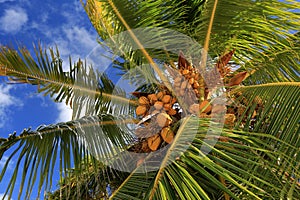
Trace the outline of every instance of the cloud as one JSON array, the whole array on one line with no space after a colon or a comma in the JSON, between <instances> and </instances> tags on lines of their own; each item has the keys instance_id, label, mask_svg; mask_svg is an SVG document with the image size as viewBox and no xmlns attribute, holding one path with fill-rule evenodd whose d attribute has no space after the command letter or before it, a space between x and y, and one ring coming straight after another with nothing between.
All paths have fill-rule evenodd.
<instances>
[{"instance_id":1,"label":"cloud","mask_svg":"<svg viewBox=\"0 0 300 200\"><path fill-rule=\"evenodd\" d=\"M65 24L64 26L59 28L51 33L47 33L47 37L52 39L52 41L48 43L48 47L55 48L57 45L60 55L60 56L63 61L63 70L69 70L69 55L72 59L72 64L80 59L84 60L89 53L97 46L100 46L97 42L97 35L95 32L89 31L85 28L77 25L72 26L69 24Z\"/></svg>"},{"instance_id":2,"label":"cloud","mask_svg":"<svg viewBox=\"0 0 300 200\"><path fill-rule=\"evenodd\" d=\"M7 161L9 157L7 156L3 156L0 161L0 171L2 171L2 170L5 165L5 164ZM7 167L8 170L13 169L14 161L10 160L10 161Z\"/></svg>"},{"instance_id":3,"label":"cloud","mask_svg":"<svg viewBox=\"0 0 300 200\"><path fill-rule=\"evenodd\" d=\"M4 199L4 193L1 193L0 195L0 199L3 200L8 200L8 196L7 195ZM11 200L12 200L12 199L11 198Z\"/></svg>"},{"instance_id":4,"label":"cloud","mask_svg":"<svg viewBox=\"0 0 300 200\"><path fill-rule=\"evenodd\" d=\"M63 61L63 69L68 72L69 68L69 55L72 59L72 64L80 58L85 59L95 47L100 46L97 41L98 36L96 31L91 27L91 24L86 23L87 17L83 7L79 1L73 1L60 5L61 12L56 14L57 19L60 23L50 23L51 22L56 19L52 14L54 11L50 9L57 9L56 7L50 8L46 8L47 12L43 17L36 18L32 18L32 20L29 24L29 29L32 29L34 34L40 34L44 36L42 41L44 42L45 46L55 49L57 45L59 52L60 56ZM72 113L72 109L64 104L66 103L57 104L57 116L56 123L61 122L65 122L71 120ZM49 23L45 23L45 21L49 21Z\"/></svg>"},{"instance_id":5,"label":"cloud","mask_svg":"<svg viewBox=\"0 0 300 200\"><path fill-rule=\"evenodd\" d=\"M57 104L58 116L55 123L64 122L70 121L72 118L72 114L73 110L68 106L64 103L59 103Z\"/></svg>"},{"instance_id":6,"label":"cloud","mask_svg":"<svg viewBox=\"0 0 300 200\"><path fill-rule=\"evenodd\" d=\"M97 41L98 35L96 31L92 27L90 23L85 23L88 21L84 9L79 1L74 0L70 2L59 5L62 12L56 13L56 17L52 14L56 11L56 5L52 8L50 7L45 9L47 13L44 12L39 18L33 18L33 21L29 24L28 28L32 30L33 34L42 34L44 37L43 42L45 42L46 46L54 48L57 46L59 50L60 56L64 62L63 61L63 66L64 70L69 70L69 57L70 55L74 64L79 58L84 59L95 47L99 45ZM45 23L46 21L50 22L57 19L60 23L51 23ZM55 11L50 10L55 8Z\"/></svg>"},{"instance_id":7,"label":"cloud","mask_svg":"<svg viewBox=\"0 0 300 200\"><path fill-rule=\"evenodd\" d=\"M12 86L10 85L0 85L0 97L1 95L0 102L0 106L5 107L12 105L14 103L14 99L13 98L9 93L10 89L11 91Z\"/></svg>"},{"instance_id":8,"label":"cloud","mask_svg":"<svg viewBox=\"0 0 300 200\"><path fill-rule=\"evenodd\" d=\"M78 45L84 48L85 49L91 49L95 47L95 46L99 44L96 42L96 38L95 35L93 35L84 28L83 27L75 26L76 27L71 27L67 29L64 30L64 32L68 40L68 41L73 42L77 45Z\"/></svg>"},{"instance_id":9,"label":"cloud","mask_svg":"<svg viewBox=\"0 0 300 200\"><path fill-rule=\"evenodd\" d=\"M61 14L68 22L66 23L71 24L76 24L80 23L86 18L86 14L84 9L80 1L76 0L73 0L73 2L70 2L70 1L61 5L61 10L62 10Z\"/></svg>"},{"instance_id":10,"label":"cloud","mask_svg":"<svg viewBox=\"0 0 300 200\"><path fill-rule=\"evenodd\" d=\"M10 93L11 89L13 89L12 85L8 85L0 84L0 122L0 128L4 127L4 126L8 120L8 116L10 112L9 109L12 106L22 106L23 104L21 100L15 97Z\"/></svg>"},{"instance_id":11,"label":"cloud","mask_svg":"<svg viewBox=\"0 0 300 200\"><path fill-rule=\"evenodd\" d=\"M16 33L21 30L22 27L27 23L28 19L28 18L27 14L25 10L21 8L9 8L11 9L7 9L4 11L4 15L0 18L1 29L6 32L9 33Z\"/></svg>"}]
</instances>

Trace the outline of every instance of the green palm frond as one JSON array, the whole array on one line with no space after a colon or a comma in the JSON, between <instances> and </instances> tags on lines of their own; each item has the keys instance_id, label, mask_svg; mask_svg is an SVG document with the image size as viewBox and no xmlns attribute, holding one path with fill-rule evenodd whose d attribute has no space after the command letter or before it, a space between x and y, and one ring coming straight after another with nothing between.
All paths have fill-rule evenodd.
<instances>
[{"instance_id":1,"label":"green palm frond","mask_svg":"<svg viewBox=\"0 0 300 200\"><path fill-rule=\"evenodd\" d=\"M276 151L280 152L280 156L288 156L284 159L280 159L281 170L291 173L291 171L299 171L299 157L298 153L300 145L299 140L299 127L300 117L298 113L300 112L299 102L300 96L300 82L287 82L285 83L271 83L263 85L241 87L236 89L232 92L234 96L236 95L235 103L239 104L238 106L244 110L243 114L239 118L237 122L237 127L243 121L245 121L245 127L242 128L247 131L262 132L280 139L281 141L290 144L286 146L279 143L272 143L268 140L267 143L273 146ZM254 121L250 117L254 115L256 116ZM242 91L242 97L237 95ZM291 150L289 145L293 148Z\"/></svg>"},{"instance_id":2,"label":"green palm frond","mask_svg":"<svg viewBox=\"0 0 300 200\"><path fill-rule=\"evenodd\" d=\"M185 118L172 144L158 155L154 152L150 154L145 158L144 163L137 167L114 193L111 199L217 199L218 196L223 196L224 192L234 199L262 199L269 198L278 199L281 195L287 196L288 191L282 192L283 187L287 188L296 187L292 180L285 176L284 173L291 173L297 171L297 165L291 161L287 161L291 168L287 171L282 171L282 166L277 164L279 156L284 160L289 158L289 155L282 155L279 149L278 151L269 143L281 143L281 146L291 148L296 152L298 148L282 141L271 135L262 133L258 133L240 132L228 130L223 130L222 136L206 134L209 128L209 121L205 120L200 120L196 117ZM197 133L191 144L185 149L191 139L191 135L195 130ZM163 160L154 160L152 156L158 156L161 154ZM300 197L297 189L294 194L294 198ZM266 180L265 177L269 177L272 180ZM159 170L152 170L159 166ZM215 146L210 145L216 142ZM211 152L205 151L210 149Z\"/></svg>"},{"instance_id":3,"label":"green palm frond","mask_svg":"<svg viewBox=\"0 0 300 200\"><path fill-rule=\"evenodd\" d=\"M101 1L95 1L89 0L84 6L89 17L100 37L105 40L112 36L127 30L127 28L124 22L126 22L130 28L149 27L155 26L160 27L173 27L173 29L181 28L183 26L189 26L191 25L185 22L193 22L194 18L198 17L204 1L202 0L190 2L174 1L169 0L165 1L130 1L132 2L116 0L110 1L105 0ZM123 23L116 13L115 7L116 5L118 11L124 20ZM191 11L197 11L192 13Z\"/></svg>"},{"instance_id":4,"label":"green palm frond","mask_svg":"<svg viewBox=\"0 0 300 200\"><path fill-rule=\"evenodd\" d=\"M239 65L253 74L249 79L254 85L262 75L267 73L270 76L265 78L264 82L285 81L290 80L299 81L299 76L295 72L299 67L299 48L294 45L294 41L299 39L297 35L292 33L296 30L299 30L299 23L300 19L299 12L291 12L291 10L295 10L300 6L298 1L289 1L289 3L271 0L262 2L258 1L245 1L209 0L207 1L193 1L193 3L187 3L180 1L157 1L153 2L143 1L136 1L129 3L125 1L89 1L86 6L87 13L100 36L105 39L111 38L115 35L132 28L149 27L162 27L174 30L189 36L194 39L201 45L205 45L209 38L209 52L212 57L222 54L229 49L236 49L235 58ZM131 43L127 44L128 41L122 41L122 46L112 43L109 47L124 53L123 49L130 49ZM120 54L128 60L140 60L141 54L134 51L129 54ZM153 58L160 57L161 52L152 52L149 49L150 54ZM276 60L280 61L282 67L277 67ZM166 39L160 34L161 42ZM212 25L211 31L207 32L210 25ZM101 7L97 12L97 6ZM113 29L114 32L108 31ZM166 56L165 60L169 60Z\"/></svg>"},{"instance_id":5,"label":"green palm frond","mask_svg":"<svg viewBox=\"0 0 300 200\"><path fill-rule=\"evenodd\" d=\"M236 49L235 55L239 62L244 67L250 72L253 70L258 71L259 74L269 74L272 78L265 78L265 82L282 81L287 80L286 75L290 75L289 80L299 81L299 77L294 72L290 73L292 69L299 69L299 48L295 46L293 41L298 37L292 33L299 28L300 17L299 12L290 12L300 6L299 2L295 1L289 1L289 3L277 1L230 1L222 0L211 1L206 1L205 8L201 14L200 21L202 21L197 28L194 29L194 35L200 43L204 43L211 18L213 17L213 23L210 38L210 44L209 48L212 54L221 54L226 49ZM276 59L281 59L280 65L270 63ZM255 84L256 79L254 79L251 84ZM216 9L214 14L212 17L212 11ZM260 69L263 72L259 73Z\"/></svg>"},{"instance_id":6,"label":"green palm frond","mask_svg":"<svg viewBox=\"0 0 300 200\"><path fill-rule=\"evenodd\" d=\"M148 53L153 58L158 59L169 60L176 59L178 55L178 51L172 55L172 53L166 57L166 51L157 48L154 50L156 46L162 47L165 41L169 41L173 42L170 37L171 32L169 31L168 37L164 37L165 32L161 29L158 31L152 29L150 34L147 30L142 30L145 32L139 32L134 30L136 28L162 27L163 28L173 27L173 34L177 31L183 33L178 29L187 22L182 20L190 18L189 11L196 10L188 4L192 4L198 8L197 6L201 7L204 1L200 1L191 3L184 3L181 1L158 1L152 2L136 1L128 3L127 1L88 1L85 6L86 11L90 19L99 35L105 42L110 41L106 43L116 54L121 56L130 63L129 69L146 64L151 63L147 57ZM127 30L130 35L130 29L133 29L134 33L127 38L123 38L113 37ZM147 49L147 53L143 52L143 47L139 46L139 41ZM144 39L144 33L146 33L146 37L152 36L151 40ZM146 41L151 42L151 47L148 47L144 42ZM135 48L138 44L138 50ZM180 44L178 40L176 44ZM181 44L185 45L183 41ZM158 73L158 70L154 70Z\"/></svg>"},{"instance_id":7,"label":"green palm frond","mask_svg":"<svg viewBox=\"0 0 300 200\"><path fill-rule=\"evenodd\" d=\"M260 84L272 82L293 81L300 82L299 76L300 62L300 51L299 44L296 43L300 39L300 35L294 34L285 39L281 39L282 49L278 49L273 51L269 51L263 52L263 56L260 63L255 60L251 61L250 65L254 65L260 67L250 78L243 83L249 85L256 84Z\"/></svg>"},{"instance_id":8,"label":"green palm frond","mask_svg":"<svg viewBox=\"0 0 300 200\"><path fill-rule=\"evenodd\" d=\"M300 86L300 82L281 82L279 83L269 83L267 84L239 87L230 92L233 98L233 103L235 106L239 106L245 110L238 120L238 123L242 121L242 120L246 120L246 124L250 125L250 119L246 117L254 114L257 116L256 121L252 126L253 131L266 132L280 138L279 132L288 131L283 129L288 120L292 127L296 128L300 118L297 114L299 110ZM289 129L290 132L286 135L291 135L295 134L297 129ZM245 126L245 130L249 131L249 127ZM273 125L276 125L276 128L274 129ZM277 114L282 113L279 115Z\"/></svg>"},{"instance_id":9,"label":"green palm frond","mask_svg":"<svg viewBox=\"0 0 300 200\"><path fill-rule=\"evenodd\" d=\"M18 171L21 171L22 177L21 187L19 191L19 199L23 193L24 188L26 192L25 198L29 199L34 185L38 182L39 196L43 185L47 191L52 187L52 180L56 164L59 163L59 169L63 176L68 176L68 170L74 167L78 172L78 176L83 171L82 167L88 167L92 163L97 163L99 160L106 164L113 158L116 153L127 148L128 144L133 143L134 138L131 132L126 126L121 124L128 123L122 116L118 118L107 114L94 117L85 117L78 120L46 126L41 126L35 130L25 130L18 136L12 135L7 139L1 138L0 151L0 158L2 158L8 150L13 151L10 155L1 172L0 181L2 181L8 166L12 159L16 159L16 165L11 178L8 183L6 193L10 198L14 191L15 185L18 175ZM26 182L27 187L23 188Z\"/></svg>"},{"instance_id":10,"label":"green palm frond","mask_svg":"<svg viewBox=\"0 0 300 200\"><path fill-rule=\"evenodd\" d=\"M90 199L99 199L107 197L106 191L107 183L113 188L117 188L128 175L127 173L113 169L101 163L94 163L90 162L90 166L88 166L83 162L81 170L84 171L79 173L74 169L69 169L68 173L65 177L59 184L59 189L53 192L48 193L45 198L49 200L54 200L61 199L61 196L67 197L69 199L83 199L81 198Z\"/></svg>"},{"instance_id":11,"label":"green palm frond","mask_svg":"<svg viewBox=\"0 0 300 200\"><path fill-rule=\"evenodd\" d=\"M11 83L27 83L39 86L38 87L38 92L49 95L55 99L53 100L60 102L64 101L73 108L73 118L75 119L87 115L95 115L111 111L110 106L111 99L115 99L115 103L118 103L120 107L128 107L128 104L134 104L134 102L127 99L124 91L114 85L114 83L108 78L106 74L95 71L90 65L88 68L87 63L80 60L72 65L71 57L69 71L64 71L63 68L58 49L55 51L51 49L43 51L42 47L35 48L36 60L31 56L27 49L23 48L18 49L20 53L12 49L2 46L0 51L0 75L9 77ZM83 107L87 110L83 113ZM128 110L127 112L123 114L128 114Z\"/></svg>"}]
</instances>

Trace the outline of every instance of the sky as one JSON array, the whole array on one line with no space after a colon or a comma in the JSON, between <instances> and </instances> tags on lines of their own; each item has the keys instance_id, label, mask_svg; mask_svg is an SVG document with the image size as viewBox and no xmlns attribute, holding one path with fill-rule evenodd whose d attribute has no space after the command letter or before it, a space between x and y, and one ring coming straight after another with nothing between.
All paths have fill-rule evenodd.
<instances>
[{"instance_id":1,"label":"sky","mask_svg":"<svg viewBox=\"0 0 300 200\"><path fill-rule=\"evenodd\" d=\"M33 44L37 45L40 41L43 47L58 47L61 57L64 62L64 66L68 66L68 57L71 55L73 61L79 58L85 59L95 48L99 46L97 42L98 35L92 26L79 0L62 0L58 1L46 0L0 0L0 45L9 45L15 47L19 44L27 47L33 53ZM9 134L15 131L19 134L24 128L32 127L33 130L40 125L69 121L71 118L72 110L63 103L54 103L50 97L37 93L37 87L23 84L7 84L7 79L0 77L0 137L8 137ZM5 190L5 179L0 185L0 200ZM4 164L8 156L4 156L0 161L0 172ZM17 199L17 192L15 192L12 199ZM9 167L12 171L14 160ZM11 176L11 171L8 171L7 177Z\"/></svg>"}]
</instances>

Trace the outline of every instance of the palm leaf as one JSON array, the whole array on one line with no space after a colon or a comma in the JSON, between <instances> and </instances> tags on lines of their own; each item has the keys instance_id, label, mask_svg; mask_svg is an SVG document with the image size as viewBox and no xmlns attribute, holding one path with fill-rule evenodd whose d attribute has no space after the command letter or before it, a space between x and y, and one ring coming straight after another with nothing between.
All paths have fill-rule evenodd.
<instances>
[{"instance_id":1,"label":"palm leaf","mask_svg":"<svg viewBox=\"0 0 300 200\"><path fill-rule=\"evenodd\" d=\"M221 191L225 192L235 199L250 198L263 199L267 197L273 198L277 198L281 195L282 187L289 187L293 185L292 181L285 183L282 180L282 167L276 164L278 156L281 155L280 150L275 152L273 147L269 145L271 140L274 143L279 143L283 146L291 148L296 152L297 148L268 134L259 134L244 132L223 131L222 137L224 137L231 142L218 141L219 135L206 135L208 130L208 122L203 120L199 122L199 119L195 117L185 119L171 146L166 150L162 152L162 160L154 160L150 158L154 156L152 153L145 159L143 164L137 167L114 193L111 199L167 199L171 198L176 199L215 199ZM191 134L197 130L197 135L190 145L188 149L184 149L191 139ZM210 141L205 143L204 137L218 143L214 146L211 146ZM265 176L272 177L273 182L271 183L265 180ZM223 177L226 181L226 185L222 184L218 177ZM209 148L212 152L206 155L205 147ZM294 199L298 196L300 192L296 192ZM291 170L297 170L294 164ZM159 170L154 170L159 164Z\"/></svg>"},{"instance_id":2,"label":"palm leaf","mask_svg":"<svg viewBox=\"0 0 300 200\"><path fill-rule=\"evenodd\" d=\"M290 75L289 81L293 77L296 82L299 77L295 75L295 72L289 72L300 67L298 62L299 58L299 48L288 42L287 38L294 40L298 37L291 32L299 29L299 13L289 11L299 6L299 2L293 1L288 3L277 1L265 1L262 3L258 1L232 1L220 0L218 1L207 1L205 7L199 20L203 21L195 30L195 35L201 42L207 33L207 29L210 25L209 23L213 16L213 22L210 39L210 50L214 53L219 54L226 49L236 49L235 56L239 59L242 66L246 63L245 67L250 72L254 70L259 74L270 74L270 78L263 78L267 81L286 80L286 74ZM279 68L277 63L273 64L269 62L277 60L282 57ZM259 78L255 79L255 74L250 79L254 85ZM212 12L216 9L215 13Z\"/></svg>"},{"instance_id":3,"label":"palm leaf","mask_svg":"<svg viewBox=\"0 0 300 200\"><path fill-rule=\"evenodd\" d=\"M87 13L100 36L105 39L110 38L114 35L118 34L131 28L144 27L161 27L173 29L189 36L205 47L204 49L208 51L208 40L209 42L209 52L212 57L222 54L228 49L236 49L235 56L236 62L242 67L246 67L248 71L252 74L256 71L257 75L252 75L249 79L253 85L260 79L261 75L266 73L270 76L265 78L264 82L271 82L278 80L286 81L291 79L297 81L299 76L295 73L299 67L299 48L288 41L298 40L298 36L292 32L299 29L299 13L290 11L299 8L299 3L295 1L290 1L289 3L274 1L273 0L261 2L243 1L210 0L208 1L196 1L192 3L185 3L172 1L172 6L170 7L169 1L159 1L151 2L136 1L132 4L118 1L100 1L96 3L90 0L86 5ZM123 41L122 46L111 44L109 48L116 49L130 49L131 45L128 41ZM128 56L124 55L126 59L131 60L140 58L140 54L135 51ZM281 60L281 66L277 67L275 60ZM150 52L153 58L162 54L157 54ZM164 36L160 34L161 41L164 42ZM116 31L112 33L109 32L112 28ZM187 17L191 23L187 24ZM120 5L117 8L111 5ZM163 19L161 13L165 13ZM102 9L97 9L98 5ZM191 15L191 10L195 11ZM273 65L270 61L274 61Z\"/></svg>"},{"instance_id":4,"label":"palm leaf","mask_svg":"<svg viewBox=\"0 0 300 200\"><path fill-rule=\"evenodd\" d=\"M58 49L54 52L51 48L49 51L51 60L47 51L43 51L41 46L35 49L35 50L37 62L30 54L27 49L23 48L20 49L20 54L15 50L5 47L1 47L0 60L2 76L8 76L11 83L27 83L35 85L38 85L38 92L49 95L59 102L64 101L73 108L73 118L75 119L87 115L95 115L109 111L111 99L115 99L114 103L118 103L122 107L127 107L128 104L134 104L134 101L129 101L126 97L125 92L118 88L114 84L104 73L100 73L94 70L91 66L89 67L83 61L79 60L72 66L72 62L70 58L70 70L64 72Z\"/></svg>"},{"instance_id":5,"label":"palm leaf","mask_svg":"<svg viewBox=\"0 0 300 200\"><path fill-rule=\"evenodd\" d=\"M89 198L95 198L100 199L106 197L106 189L108 182L112 188L118 187L127 176L125 172L115 170L106 166L101 163L94 163L90 162L90 166L87 167L86 163L83 163L81 169L83 172L78 173L75 168L68 171L68 173L63 180L59 183L59 189L51 193L49 192L46 197L46 199L60 199L62 194L70 199ZM98 168L94 167L97 166Z\"/></svg>"},{"instance_id":6,"label":"palm leaf","mask_svg":"<svg viewBox=\"0 0 300 200\"><path fill-rule=\"evenodd\" d=\"M238 119L238 125L242 120L246 120L244 130L258 132L263 132L278 138L294 147L299 147L299 124L300 116L298 115L299 111L300 85L299 82L289 82L285 83L273 83L263 85L242 87L236 89L231 93L236 94L236 92L243 92L243 100L240 97L235 103L243 101L242 106L247 102L253 102L245 106L245 114ZM293 150L288 147L277 143L271 145L284 155L291 157L286 161L290 164L285 164L283 160L279 162L282 166L282 170L287 171L291 166L297 167L297 150ZM251 122L248 116L251 116L257 107L260 107L257 114L254 122ZM300 169L292 169L297 171ZM292 162L296 162L291 165Z\"/></svg>"},{"instance_id":7,"label":"palm leaf","mask_svg":"<svg viewBox=\"0 0 300 200\"><path fill-rule=\"evenodd\" d=\"M39 196L43 185L47 191L52 185L52 181L55 164L60 163L60 167L61 175L68 176L68 171L73 165L78 172L78 176L82 171L82 165L88 167L91 163L96 163L95 158L106 164L111 160L116 153L127 148L127 145L134 141L131 131L124 126L119 125L124 123L122 118L117 118L107 114L96 117L86 117L78 120L65 123L60 123L55 125L43 126L34 131L30 130L25 130L18 136L12 136L7 139L1 139L0 150L1 159L9 149L14 152L10 155L1 172L0 179L1 182L12 159L16 159L16 166L8 185L6 193L10 198L13 193L19 170L22 169L22 186L19 192L19 199L23 191L23 186L27 181L26 194L26 199L30 198L31 193L36 182L38 181L38 194ZM93 141L97 143L93 147ZM97 165L93 166L97 170ZM96 148L100 145L100 149Z\"/></svg>"}]
</instances>

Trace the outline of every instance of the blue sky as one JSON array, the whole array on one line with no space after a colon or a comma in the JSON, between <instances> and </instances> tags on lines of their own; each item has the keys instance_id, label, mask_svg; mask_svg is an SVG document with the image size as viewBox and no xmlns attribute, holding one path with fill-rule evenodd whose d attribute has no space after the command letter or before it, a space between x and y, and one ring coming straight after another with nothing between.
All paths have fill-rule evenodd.
<instances>
[{"instance_id":1,"label":"blue sky","mask_svg":"<svg viewBox=\"0 0 300 200\"><path fill-rule=\"evenodd\" d=\"M81 5L79 0L64 0L58 1L42 0L0 0L0 45L13 45L15 48L17 43L25 46L32 52L33 48L33 44L37 44L40 40L43 46L50 47L58 46L62 58L67 66L68 56L71 55L73 60L80 58L85 58L97 46L97 35ZM63 104L54 103L50 98L36 93L36 87L28 85L16 84L6 84L6 79L0 76L0 137L7 137L9 133L16 131L18 135L24 128L32 127L33 129L42 124L52 124L58 122L71 120L72 110ZM3 180L0 189L0 200L6 187L6 180ZM7 158L5 155L0 162L0 172ZM17 190L13 196L13 199L17 199ZM8 169L14 169L13 162ZM12 174L8 171L7 178Z\"/></svg>"}]
</instances>

